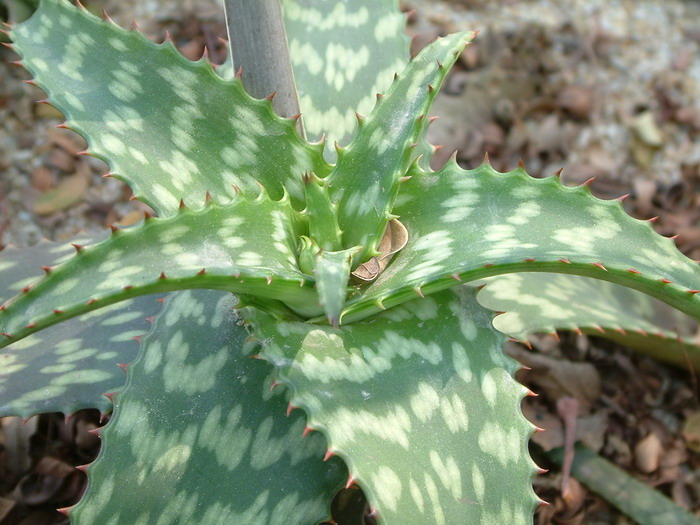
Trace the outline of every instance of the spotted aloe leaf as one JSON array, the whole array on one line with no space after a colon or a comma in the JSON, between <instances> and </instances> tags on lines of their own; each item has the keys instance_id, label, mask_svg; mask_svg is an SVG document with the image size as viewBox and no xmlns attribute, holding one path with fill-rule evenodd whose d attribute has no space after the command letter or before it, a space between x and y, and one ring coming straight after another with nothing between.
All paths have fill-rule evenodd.
<instances>
[{"instance_id":1,"label":"spotted aloe leaf","mask_svg":"<svg viewBox=\"0 0 700 525\"><path fill-rule=\"evenodd\" d=\"M137 341L149 328L148 320L160 311L162 306L157 297L145 296L122 302L75 318L32 335L5 348L0 354L0 417L11 415L25 417L47 412L61 412L71 414L79 409L92 408L105 412L111 410L111 403L102 394L124 386L125 379L124 372L118 366L132 362L137 354L138 346Z\"/></svg>"},{"instance_id":2,"label":"spotted aloe leaf","mask_svg":"<svg viewBox=\"0 0 700 525\"><path fill-rule=\"evenodd\" d=\"M105 412L112 405L101 394L124 383L124 373L115 364L130 362L136 355L137 345L131 338L143 335L149 325L145 320L160 310L160 303L152 296L128 301L98 312L79 317L9 346L0 356L0 416L13 415L27 417L44 412L60 411L69 414L81 408L95 408ZM34 246L26 249L7 248L0 253L0 286L0 304L36 281L45 273L40 268L53 266L72 257L76 250L68 243L62 244L43 241ZM99 236L80 236L73 241L85 245L95 243Z\"/></svg>"},{"instance_id":3,"label":"spotted aloe leaf","mask_svg":"<svg viewBox=\"0 0 700 525\"><path fill-rule=\"evenodd\" d=\"M536 469L527 452L527 440L533 428L521 415L519 406L526 389L511 377L518 365L502 352L503 336L490 326L492 314L475 302L474 289L463 286L423 299L417 299L371 319L336 329L292 322L277 323L262 313L253 313L254 336L265 342L260 356L273 363L280 374L276 379L291 388L290 404L306 409L309 427L320 431L328 437L329 451L344 458L351 476L362 487L383 524L508 523L528 523L537 500L529 482Z\"/></svg>"},{"instance_id":4,"label":"spotted aloe leaf","mask_svg":"<svg viewBox=\"0 0 700 525\"><path fill-rule=\"evenodd\" d=\"M694 333L698 327L693 320L665 304L635 290L610 283L577 276L543 273L504 274L487 280L489 284L482 289L478 297L480 303L488 308L505 313L494 318L494 326L505 334L523 341L532 333L552 333L558 330L571 330L601 336L621 343L662 360L686 367L690 363L696 370L700 370L700 347Z\"/></svg>"},{"instance_id":5,"label":"spotted aloe leaf","mask_svg":"<svg viewBox=\"0 0 700 525\"><path fill-rule=\"evenodd\" d=\"M70 242L58 243L43 239L33 246L26 248L16 248L10 245L0 252L0 274L2 278L0 282L0 305L22 291L25 287L33 285L45 273L45 269L59 264L71 258L75 254L74 243L83 246L87 246L105 238L107 234L102 234L80 235Z\"/></svg>"},{"instance_id":6,"label":"spotted aloe leaf","mask_svg":"<svg viewBox=\"0 0 700 525\"><path fill-rule=\"evenodd\" d=\"M346 322L363 317L374 311L408 300L415 293L424 294L451 286L458 280L468 281L505 273L524 272L548 272L572 274L614 282L651 295L694 317L700 317L700 298L696 297L700 276L699 265L682 255L671 240L657 235L649 223L628 217L618 201L604 201L594 198L587 186L564 187L557 176L541 179L530 178L522 168L508 173L497 173L488 163L467 172L452 162L438 173L428 173L415 168L413 178L402 186L402 194L394 210L409 231L409 245L396 255L390 267L362 294L351 300L344 313Z\"/></svg>"},{"instance_id":7,"label":"spotted aloe leaf","mask_svg":"<svg viewBox=\"0 0 700 525\"><path fill-rule=\"evenodd\" d=\"M329 144L348 144L356 128L356 112L366 116L375 104L375 94L388 90L394 74L404 70L408 60L408 39L404 31L405 17L400 11L397 0L358 0L351 3L339 2L296 0L282 0L292 63L307 135L316 141L326 134ZM328 159L335 160L335 152L333 148L327 148Z\"/></svg>"},{"instance_id":8,"label":"spotted aloe leaf","mask_svg":"<svg viewBox=\"0 0 700 525\"><path fill-rule=\"evenodd\" d=\"M162 216L174 214L181 198L189 205L202 203L207 190L220 203L230 202L235 196L234 184L253 196L258 190L256 182L262 183L273 198L281 198L285 186L295 204L303 203L302 173L312 171L323 178L330 168L323 159L323 144L307 144L296 133L294 120L278 118L273 112L269 101L253 99L245 93L239 79L224 80L217 76L206 59L192 62L184 58L169 40L157 46L136 31L127 31L60 0L45 0L32 18L9 33L25 65L34 76L34 82L48 94L48 100L67 116L66 126L86 137L90 153L106 161L114 175L128 182L138 197L149 204Z\"/></svg>"},{"instance_id":9,"label":"spotted aloe leaf","mask_svg":"<svg viewBox=\"0 0 700 525\"><path fill-rule=\"evenodd\" d=\"M473 39L474 33L457 33L435 41L413 59L384 96L378 98L376 106L366 119L359 118L359 131L349 146L339 152L338 162L327 179L331 197L338 206L338 222L343 235L344 248L362 246L364 250L357 256L355 266L372 256L379 255L377 248L388 222L392 217L390 213L401 181L412 160L412 146L420 136L423 121L449 69L464 48Z\"/></svg>"},{"instance_id":10,"label":"spotted aloe leaf","mask_svg":"<svg viewBox=\"0 0 700 525\"><path fill-rule=\"evenodd\" d=\"M255 201L241 197L227 206L211 204L197 211L184 208L175 216L163 219L151 218L139 227L126 230L115 230L111 237L100 243L86 248L77 245L74 257L51 270L39 281L5 304L0 312L0 330L5 336L0 344L4 346L36 331L61 321L134 296L191 288L205 288L252 294L273 299L288 299L290 303L320 313L317 297L308 278L297 269L293 211L288 199L273 202L263 192ZM254 229L256 236L247 235Z\"/></svg>"},{"instance_id":11,"label":"spotted aloe leaf","mask_svg":"<svg viewBox=\"0 0 700 525\"><path fill-rule=\"evenodd\" d=\"M246 345L247 330L237 322L232 309L236 301L231 295L208 291L186 291L173 295L155 322L153 331L144 340L139 358L127 369L127 387L114 396L114 417L101 433L103 448L97 460L87 467L89 482L84 498L69 513L73 522L123 524L149 523L254 524L312 524L328 515L331 496L347 477L345 466L334 457L324 462L325 439L318 433L303 437L305 418L300 412L285 416L287 403L282 388L271 391L272 369L265 361L250 359L251 344Z\"/></svg>"}]
</instances>

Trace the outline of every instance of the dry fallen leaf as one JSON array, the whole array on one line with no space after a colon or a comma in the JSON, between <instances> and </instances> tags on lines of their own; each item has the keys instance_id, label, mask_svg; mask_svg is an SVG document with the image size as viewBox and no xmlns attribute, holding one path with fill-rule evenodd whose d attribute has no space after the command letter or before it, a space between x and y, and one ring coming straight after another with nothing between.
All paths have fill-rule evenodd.
<instances>
[{"instance_id":1,"label":"dry fallen leaf","mask_svg":"<svg viewBox=\"0 0 700 525\"><path fill-rule=\"evenodd\" d=\"M30 448L30 441L32 436L36 433L38 424L38 417L29 418L25 423L20 417L11 417L3 418L1 422L1 426L3 438L3 445L6 452L6 466L9 471L16 475L20 475L27 471L31 465Z\"/></svg>"},{"instance_id":2,"label":"dry fallen leaf","mask_svg":"<svg viewBox=\"0 0 700 525\"><path fill-rule=\"evenodd\" d=\"M75 174L63 179L55 188L44 193L34 202L33 211L39 215L48 215L61 210L67 209L82 198L88 187L90 176L90 169L86 163L80 163Z\"/></svg>"},{"instance_id":3,"label":"dry fallen leaf","mask_svg":"<svg viewBox=\"0 0 700 525\"><path fill-rule=\"evenodd\" d=\"M2 497L0 497L0 525L11 525L12 523L16 523L16 503L14 500Z\"/></svg>"},{"instance_id":4,"label":"dry fallen leaf","mask_svg":"<svg viewBox=\"0 0 700 525\"><path fill-rule=\"evenodd\" d=\"M689 416L683 424L682 433L688 448L694 452L700 453L700 412L695 412Z\"/></svg>"},{"instance_id":5,"label":"dry fallen leaf","mask_svg":"<svg viewBox=\"0 0 700 525\"><path fill-rule=\"evenodd\" d=\"M661 456L663 452L663 447L661 442L656 433L652 432L638 442L634 449L634 454L635 464L641 472L649 474L657 470Z\"/></svg>"},{"instance_id":6,"label":"dry fallen leaf","mask_svg":"<svg viewBox=\"0 0 700 525\"><path fill-rule=\"evenodd\" d=\"M515 345L506 345L509 354L524 365L533 369L523 374L522 380L535 385L537 390L546 394L549 399L558 399L565 396L575 397L581 405L581 413L585 414L589 412L592 402L599 398L601 391L601 384L600 377L595 367L589 363L575 362L562 359L555 359L544 355L526 351Z\"/></svg>"},{"instance_id":7,"label":"dry fallen leaf","mask_svg":"<svg viewBox=\"0 0 700 525\"><path fill-rule=\"evenodd\" d=\"M586 86L572 85L566 87L560 91L557 98L557 102L559 106L567 111L575 117L583 119L589 116L592 110L594 101L593 93L593 89Z\"/></svg>"},{"instance_id":8,"label":"dry fallen leaf","mask_svg":"<svg viewBox=\"0 0 700 525\"><path fill-rule=\"evenodd\" d=\"M384 235L378 247L379 255L360 265L351 275L362 282L370 282L377 278L391 260L392 256L406 245L408 240L408 233L405 227L396 219L392 219L388 224Z\"/></svg>"}]
</instances>

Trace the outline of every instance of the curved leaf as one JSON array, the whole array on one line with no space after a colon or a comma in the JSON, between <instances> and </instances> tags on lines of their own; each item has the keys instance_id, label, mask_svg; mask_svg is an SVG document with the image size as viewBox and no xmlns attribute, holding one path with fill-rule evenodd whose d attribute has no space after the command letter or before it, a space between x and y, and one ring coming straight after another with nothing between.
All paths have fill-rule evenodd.
<instances>
[{"instance_id":1,"label":"curved leaf","mask_svg":"<svg viewBox=\"0 0 700 525\"><path fill-rule=\"evenodd\" d=\"M161 525L183 523L209 525L252 524L307 525L327 517L330 500L346 476L346 468L336 458L323 463L325 441L319 433L302 439L304 419L300 412L285 416L286 401L282 391L270 392L271 368L264 362L248 358L250 347L243 344L248 335L233 314L234 297L216 292L187 292L172 296L144 343L140 357L128 370L127 388L115 396L114 416L102 433L102 450L96 462L87 469L89 484L83 499L68 513L75 524L108 523L112 525L157 523Z\"/></svg>"},{"instance_id":2,"label":"curved leaf","mask_svg":"<svg viewBox=\"0 0 700 525\"><path fill-rule=\"evenodd\" d=\"M70 258L76 253L71 243L57 243L46 240L42 240L35 245L27 248L17 248L9 246L0 252L0 305L23 290L22 289L36 282L44 273L40 268L54 266ZM72 243L88 246L106 237L106 233L86 234L73 239Z\"/></svg>"},{"instance_id":3,"label":"curved leaf","mask_svg":"<svg viewBox=\"0 0 700 525\"><path fill-rule=\"evenodd\" d=\"M448 71L464 48L474 38L474 33L469 32L451 35L438 40L428 46L410 62L402 74L398 77L384 96L379 97L376 105L369 117L359 120L359 131L348 148L339 151L338 161L328 178L328 186L332 200L338 204L338 222L343 234L343 247L363 246L363 251L356 257L355 266L372 256L378 255L377 247L385 231L387 222L392 218L390 212L399 187L401 177L405 175L412 158L412 146L420 136L424 119Z\"/></svg>"},{"instance_id":4,"label":"curved leaf","mask_svg":"<svg viewBox=\"0 0 700 525\"><path fill-rule=\"evenodd\" d=\"M414 170L414 177L404 184L394 211L409 231L409 242L377 280L349 302L343 317L346 322L365 317L382 306L389 307L411 298L415 292L425 294L454 285L460 279L465 282L500 274L518 272L544 272L573 274L605 280L630 287L655 297L696 318L700 318L700 298L695 295L700 287L700 267L679 252L672 240L658 236L648 222L636 220L626 214L618 201L603 201L593 197L587 186L564 187L556 176L543 179L530 178L522 168L506 173L498 173L487 163L467 172L452 162L436 174Z\"/></svg>"},{"instance_id":5,"label":"curved leaf","mask_svg":"<svg viewBox=\"0 0 700 525\"><path fill-rule=\"evenodd\" d=\"M137 339L148 330L148 320L161 310L162 304L153 296L146 296L122 302L70 320L32 335L5 348L0 355L0 417L13 415L25 418L39 413L56 412L71 414L80 409L95 408L104 413L111 409L111 402L102 394L123 387L126 379L124 373L117 365L130 363L136 357L138 349Z\"/></svg>"},{"instance_id":6,"label":"curved leaf","mask_svg":"<svg viewBox=\"0 0 700 525\"><path fill-rule=\"evenodd\" d=\"M321 312L316 294L307 278L296 267L295 243L296 237L290 226L293 212L288 200L272 201L262 195L256 201L249 201L241 197L228 206L210 205L196 212L185 208L177 215L166 219L149 219L140 227L116 231L109 239L88 248L77 247L77 252L73 258L48 272L39 282L4 305L0 313L0 331L5 334L0 346L4 346L41 329L74 316L135 296L189 288L208 288L244 293L288 301Z\"/></svg>"},{"instance_id":7,"label":"curved leaf","mask_svg":"<svg viewBox=\"0 0 700 525\"><path fill-rule=\"evenodd\" d=\"M264 343L261 355L279 369L278 380L291 388L290 404L306 409L309 427L322 431L328 438L330 451L344 458L352 475L364 490L383 524L421 524L481 523L528 524L537 501L529 481L536 469L528 454L527 441L533 427L520 413L520 403L526 389L511 377L518 365L502 353L503 336L491 327L492 314L476 303L474 289L462 287L413 301L371 319L336 329L292 322L277 323L265 314L251 313L254 335Z\"/></svg>"},{"instance_id":8,"label":"curved leaf","mask_svg":"<svg viewBox=\"0 0 700 525\"><path fill-rule=\"evenodd\" d=\"M310 145L298 136L293 119L281 119L274 114L268 101L255 100L245 93L239 79L226 81L217 76L208 61L191 62L180 55L170 40L157 46L136 31L127 31L110 22L103 21L65 1L45 0L31 19L13 28L10 35L25 67L34 75L36 84L48 94L48 98L67 118L66 125L87 138L91 153L107 162L115 175L129 183L137 196L163 216L174 214L181 198L188 204L203 202L206 190L220 203L229 202L235 195L234 184L253 196L258 190L256 182L261 182L274 198L281 198L284 185L297 206L303 203L302 172L313 171L322 178L330 169L323 159L322 144Z\"/></svg>"},{"instance_id":9,"label":"curved leaf","mask_svg":"<svg viewBox=\"0 0 700 525\"><path fill-rule=\"evenodd\" d=\"M697 324L680 312L643 293L611 283L583 277L560 274L538 273L503 274L486 280L488 285L482 289L478 296L479 303L490 309L505 312L494 319L494 326L502 332L516 339L525 340L530 333L550 333L560 330L575 330L605 337L660 359L685 367L690 363L700 371L700 346L693 334L697 329Z\"/></svg>"},{"instance_id":10,"label":"curved leaf","mask_svg":"<svg viewBox=\"0 0 700 525\"><path fill-rule=\"evenodd\" d=\"M329 144L348 144L356 128L356 112L364 115L370 112L375 103L375 93L382 93L388 89L395 73L402 72L408 61L409 40L404 31L406 16L399 11L398 0L355 0L351 3L326 1L282 0L291 58L307 136L318 141L325 133ZM326 148L327 159L335 160L336 154L334 148Z\"/></svg>"},{"instance_id":11,"label":"curved leaf","mask_svg":"<svg viewBox=\"0 0 700 525\"><path fill-rule=\"evenodd\" d=\"M675 503L658 490L656 490L585 447L577 446L571 468L572 475L593 491L607 500L625 514L641 525L700 525L700 519ZM546 454L559 465L564 464L564 449L558 448Z\"/></svg>"}]
</instances>

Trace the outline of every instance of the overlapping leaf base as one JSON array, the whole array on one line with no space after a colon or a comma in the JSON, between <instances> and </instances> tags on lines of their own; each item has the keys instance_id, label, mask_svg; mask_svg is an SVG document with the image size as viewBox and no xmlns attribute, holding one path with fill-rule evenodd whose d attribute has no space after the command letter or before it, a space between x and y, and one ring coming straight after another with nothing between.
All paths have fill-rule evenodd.
<instances>
[{"instance_id":1,"label":"overlapping leaf base","mask_svg":"<svg viewBox=\"0 0 700 525\"><path fill-rule=\"evenodd\" d=\"M331 451L346 460L352 477L357 479L384 524L450 524L454 523L529 524L537 500L529 482L536 469L528 454L527 441L533 427L522 416L519 403L526 389L511 377L518 365L502 353L503 337L491 327L491 313L477 304L472 287L459 287L425 299L417 299L367 321L335 329L299 323L277 323L265 314L251 312L255 335L265 343L261 355L280 370L277 380L291 387L291 405L305 408L309 416L308 425L328 436Z\"/></svg>"},{"instance_id":2,"label":"overlapping leaf base","mask_svg":"<svg viewBox=\"0 0 700 525\"><path fill-rule=\"evenodd\" d=\"M618 201L603 201L593 197L587 186L564 187L557 176L541 179L530 178L522 168L506 173L497 173L488 163L468 172L452 162L438 173L426 173L416 169L413 178L403 185L394 211L409 231L410 242L395 258L385 272L347 307L340 322L349 322L406 300L416 292L424 294L451 286L457 280L469 281L500 274L516 272L551 272L573 274L605 280L633 288L653 296L695 317L700 319L700 299L696 295L700 280L700 267L678 251L673 241L656 234L649 223L628 217Z\"/></svg>"},{"instance_id":3,"label":"overlapping leaf base","mask_svg":"<svg viewBox=\"0 0 700 525\"><path fill-rule=\"evenodd\" d=\"M363 246L363 250L356 259L356 265L377 254L376 249L386 228L400 184L401 179L406 173L412 159L412 150L420 136L428 112L449 70L463 50L474 37L474 33L462 32L441 38L423 49L397 78L385 95L377 98L377 104L366 119L359 118L359 130L348 147L339 151L338 162L327 179L331 197L338 207L338 222L343 235L343 247Z\"/></svg>"},{"instance_id":4,"label":"overlapping leaf base","mask_svg":"<svg viewBox=\"0 0 700 525\"><path fill-rule=\"evenodd\" d=\"M189 291L175 294L156 321L153 332L144 340L141 356L128 370L128 387L115 397L115 416L102 433L103 449L99 458L87 469L89 484L84 498L69 514L76 525L96 524L123 525L175 524L234 525L307 525L326 518L332 495L348 475L338 459L322 460L326 442L319 433L302 439L305 417L300 413L285 417L286 400L281 388L271 392L271 366L250 358L244 342L248 334L233 315L234 297L219 292Z\"/></svg>"},{"instance_id":5,"label":"overlapping leaf base","mask_svg":"<svg viewBox=\"0 0 700 525\"><path fill-rule=\"evenodd\" d=\"M152 218L139 227L117 231L108 239L91 247L76 246L74 257L55 268L48 269L47 275L0 308L0 332L4 333L0 346L4 346L36 331L69 318L134 296L182 289L203 288L255 294L276 299L298 300L306 307L317 305L316 294L296 266L294 219L289 200L271 201L265 193L252 202L240 196L226 207L212 204L195 212L185 207L175 216L164 219Z\"/></svg>"},{"instance_id":6,"label":"overlapping leaf base","mask_svg":"<svg viewBox=\"0 0 700 525\"><path fill-rule=\"evenodd\" d=\"M268 101L254 100L245 93L239 80L223 81L214 71L206 58L195 63L185 59L170 41L158 46L135 31L126 31L109 22L105 22L63 0L45 0L31 19L11 31L11 36L26 68L34 75L37 85L46 91L50 101L67 116L67 126L87 138L90 152L107 161L115 175L127 181L136 194L163 216L174 213L182 197L188 205L201 204L208 190L217 202L229 202L235 195L233 183L249 194L257 194L256 180L262 183L273 197L280 198L285 186L295 203L303 203L302 172L313 171L322 178L331 169L323 159L323 144L309 145L297 135L294 121L275 116Z\"/></svg>"}]
</instances>

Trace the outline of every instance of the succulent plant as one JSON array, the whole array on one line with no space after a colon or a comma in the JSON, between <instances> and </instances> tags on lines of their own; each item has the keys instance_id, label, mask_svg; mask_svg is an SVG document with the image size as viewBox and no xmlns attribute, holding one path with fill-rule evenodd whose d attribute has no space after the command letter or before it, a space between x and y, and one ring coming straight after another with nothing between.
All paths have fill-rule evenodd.
<instances>
[{"instance_id":1,"label":"succulent plant","mask_svg":"<svg viewBox=\"0 0 700 525\"><path fill-rule=\"evenodd\" d=\"M436 173L426 164L434 149L425 139L430 107L448 71L474 34L461 33L438 39L410 60L396 0L344 2L284 0L287 31L310 143L297 134L295 119L275 116L269 100L252 99L237 78L223 79L205 58L193 63L180 55L171 41L158 44L60 0L44 0L33 17L7 31L23 65L66 117L65 126L88 139L87 153L107 161L111 175L124 181L157 213L136 226L63 245L44 243L25 251L6 250L0 254L0 345L0 415L20 415L94 407L114 415L100 432L103 447L96 462L85 466L89 487L78 505L65 510L75 523L314 523L327 517L330 501L339 488L356 482L365 492L379 523L529 523L538 500L529 481L538 469L528 454L527 441L534 428L520 413L520 402L529 391L512 378L519 365L501 351L506 336L492 326L493 311L481 305L507 301L516 312L505 330L523 336L534 330L571 329L580 313L584 324L611 331L656 326L639 311L618 317L602 306L612 297L657 298L696 318L700 315L700 269L646 223L627 216L619 202L594 199L587 186L564 187L557 176L534 180L521 168L498 174L488 163L466 171L453 160ZM607 281L602 292L590 291L590 308L569 301L559 317L542 307L527 324L533 295L499 276L512 276L571 291L588 289L593 279ZM324 130L341 142L331 149L321 137ZM153 325L142 339L144 318Z\"/></svg>"}]
</instances>

